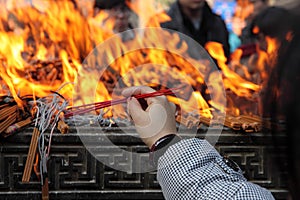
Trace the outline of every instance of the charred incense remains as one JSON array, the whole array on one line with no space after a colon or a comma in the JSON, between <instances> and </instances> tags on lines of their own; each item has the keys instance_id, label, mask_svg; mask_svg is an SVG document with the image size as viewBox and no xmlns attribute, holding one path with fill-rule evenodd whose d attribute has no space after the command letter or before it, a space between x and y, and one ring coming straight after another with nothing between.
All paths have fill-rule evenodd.
<instances>
[{"instance_id":1,"label":"charred incense remains","mask_svg":"<svg viewBox=\"0 0 300 200\"><path fill-rule=\"evenodd\" d=\"M240 131L250 133L260 132L262 129L262 119L258 116L250 115L234 116L230 115L226 115L225 120L224 117L217 117L213 119L207 117L189 113L190 114L178 115L176 118L177 122L182 124L183 125L188 128L200 128L200 125L205 124L203 125L210 126L221 126L223 125L235 131Z\"/></svg>"}]
</instances>

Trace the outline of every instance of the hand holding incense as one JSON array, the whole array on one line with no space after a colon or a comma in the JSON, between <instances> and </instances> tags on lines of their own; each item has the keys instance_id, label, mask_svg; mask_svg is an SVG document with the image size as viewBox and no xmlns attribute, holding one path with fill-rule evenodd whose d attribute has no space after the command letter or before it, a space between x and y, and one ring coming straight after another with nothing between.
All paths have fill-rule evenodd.
<instances>
[{"instance_id":1,"label":"hand holding incense","mask_svg":"<svg viewBox=\"0 0 300 200\"><path fill-rule=\"evenodd\" d=\"M136 130L140 137L147 146L151 149L152 145L161 138L170 134L176 134L177 130L176 129L176 122L175 118L176 108L175 104L169 102L167 98L154 98L147 101L148 107L146 112L144 110L136 98L131 98L128 100L127 107L128 115L130 116L135 126ZM146 94L149 92L153 91L153 89L149 87L143 86L138 87L126 88L122 93L124 96L129 97L133 94Z\"/></svg>"}]
</instances>

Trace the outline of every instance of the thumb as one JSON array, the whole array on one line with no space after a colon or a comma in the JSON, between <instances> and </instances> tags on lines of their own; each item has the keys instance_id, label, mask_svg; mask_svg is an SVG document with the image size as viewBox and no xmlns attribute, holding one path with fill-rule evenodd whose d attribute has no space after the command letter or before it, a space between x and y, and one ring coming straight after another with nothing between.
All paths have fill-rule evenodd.
<instances>
[{"instance_id":1,"label":"thumb","mask_svg":"<svg viewBox=\"0 0 300 200\"><path fill-rule=\"evenodd\" d=\"M176 111L176 105L174 103L170 102L169 102L171 109L174 115L175 115Z\"/></svg>"},{"instance_id":2,"label":"thumb","mask_svg":"<svg viewBox=\"0 0 300 200\"><path fill-rule=\"evenodd\" d=\"M149 117L147 113L147 112L144 111L141 106L137 99L134 97L132 97L128 99L128 113L131 117L136 125L144 125L148 123L149 123Z\"/></svg>"}]
</instances>

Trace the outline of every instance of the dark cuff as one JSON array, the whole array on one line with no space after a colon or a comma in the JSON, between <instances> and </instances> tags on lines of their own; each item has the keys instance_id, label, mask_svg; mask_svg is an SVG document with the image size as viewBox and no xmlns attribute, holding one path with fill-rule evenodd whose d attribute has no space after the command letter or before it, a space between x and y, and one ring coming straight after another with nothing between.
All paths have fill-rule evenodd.
<instances>
[{"instance_id":1,"label":"dark cuff","mask_svg":"<svg viewBox=\"0 0 300 200\"><path fill-rule=\"evenodd\" d=\"M170 134L163 137L158 140L152 145L150 149L150 153L149 157L150 161L151 164L156 167L157 165L158 159L165 153L169 146L170 146L180 141L181 141L181 137L175 134Z\"/></svg>"}]
</instances>

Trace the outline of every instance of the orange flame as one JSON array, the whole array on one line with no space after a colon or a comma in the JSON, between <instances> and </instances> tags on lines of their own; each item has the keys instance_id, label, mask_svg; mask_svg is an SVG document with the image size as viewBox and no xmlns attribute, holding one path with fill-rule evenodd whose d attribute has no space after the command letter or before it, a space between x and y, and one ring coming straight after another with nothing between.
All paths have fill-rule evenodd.
<instances>
[{"instance_id":1,"label":"orange flame","mask_svg":"<svg viewBox=\"0 0 300 200\"><path fill-rule=\"evenodd\" d=\"M220 43L212 42L208 42L205 47L207 49L211 56L217 60L218 65L221 69L223 73L224 77L224 85L226 89L229 89L239 96L248 97L246 98L251 98L253 91L258 91L260 88L260 86L248 81L244 79L240 76L230 69L226 63L227 59L226 58L221 44Z\"/></svg>"},{"instance_id":2,"label":"orange flame","mask_svg":"<svg viewBox=\"0 0 300 200\"><path fill-rule=\"evenodd\" d=\"M199 110L207 117L211 117L210 106L223 112L226 110L223 92L220 85L224 84L226 90L230 90L240 97L251 98L254 92L260 91L260 86L244 79L228 67L221 44L213 42L208 43L205 47L212 57L216 59L222 71L223 78L217 73L211 73L207 76L210 60L201 61L191 58L187 52L188 46L177 33L172 33L162 30L158 35L154 28L146 31L134 30L135 37L131 40L125 42L113 32L114 20L109 19L109 13L103 10L93 16L90 11L79 11L71 1L34 1L30 6L26 1L17 0L9 2L0 1L1 7L0 19L6 23L0 24L0 73L0 94L7 94L6 87L21 107L22 103L19 98L24 95L31 94L40 97L48 95L51 90L55 91L64 83L70 83L60 91L63 96L73 100L72 104L77 105L107 100L111 99L113 95L120 95L116 88L117 83L123 86L142 85L161 85L168 87L173 84L189 85L196 89L207 81L208 88L217 88L210 92L215 98L207 101L199 91L192 92L189 99L168 98L180 106L186 111ZM160 23L170 20L160 5L153 0L149 1L145 7L145 1L135 0L127 4L139 17L139 27L159 27ZM91 51L98 45L108 40L113 37L115 42L106 44L100 54ZM80 96L73 98L73 93L78 90L84 93ZM108 64L106 70L98 71L102 63ZM272 51L278 47L274 46L268 50ZM98 81L100 77L107 81ZM224 79L222 83L215 81ZM135 50L127 52L128 48ZM240 58L237 53L236 60ZM176 48L176 53L171 51ZM154 48L143 48L150 46ZM263 59L258 61L264 63ZM199 66L196 70L194 66Z\"/></svg>"},{"instance_id":3,"label":"orange flame","mask_svg":"<svg viewBox=\"0 0 300 200\"><path fill-rule=\"evenodd\" d=\"M257 63L257 67L259 71L263 81L261 83L263 87L265 86L269 78L271 71L275 65L277 61L277 57L278 51L280 44L278 40L278 39L267 36L265 37L266 43L266 50L261 50L263 49L257 48L258 55L259 54Z\"/></svg>"}]
</instances>

